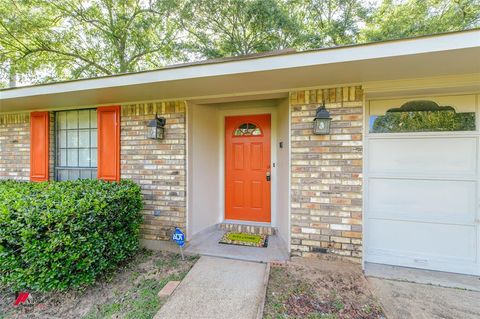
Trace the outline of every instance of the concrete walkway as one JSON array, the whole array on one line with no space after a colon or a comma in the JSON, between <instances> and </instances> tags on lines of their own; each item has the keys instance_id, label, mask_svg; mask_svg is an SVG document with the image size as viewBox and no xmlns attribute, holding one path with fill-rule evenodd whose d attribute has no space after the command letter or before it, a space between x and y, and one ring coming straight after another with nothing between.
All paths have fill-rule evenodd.
<instances>
[{"instance_id":1,"label":"concrete walkway","mask_svg":"<svg viewBox=\"0 0 480 319\"><path fill-rule=\"evenodd\" d=\"M202 256L190 271L173 294L156 315L154 319L166 319L213 318L217 319L226 318L236 318L243 319L256 318L258 310L263 302L265 291L265 284L264 279L266 272L266 264L219 258Z\"/></svg>"}]
</instances>

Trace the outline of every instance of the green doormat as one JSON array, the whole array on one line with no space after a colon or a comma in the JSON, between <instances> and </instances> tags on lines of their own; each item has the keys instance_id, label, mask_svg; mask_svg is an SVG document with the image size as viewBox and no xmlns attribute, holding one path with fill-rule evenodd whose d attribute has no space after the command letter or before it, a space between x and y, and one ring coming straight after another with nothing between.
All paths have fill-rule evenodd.
<instances>
[{"instance_id":1,"label":"green doormat","mask_svg":"<svg viewBox=\"0 0 480 319\"><path fill-rule=\"evenodd\" d=\"M268 247L268 235L263 235L246 233L242 232L226 232L222 238L218 243L224 244L239 245L243 246L260 247Z\"/></svg>"}]
</instances>

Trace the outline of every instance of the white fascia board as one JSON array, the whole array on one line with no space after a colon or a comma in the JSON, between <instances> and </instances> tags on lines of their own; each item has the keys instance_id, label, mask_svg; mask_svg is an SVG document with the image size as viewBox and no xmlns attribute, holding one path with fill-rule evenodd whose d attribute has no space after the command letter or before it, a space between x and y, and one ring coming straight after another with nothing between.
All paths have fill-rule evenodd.
<instances>
[{"instance_id":1,"label":"white fascia board","mask_svg":"<svg viewBox=\"0 0 480 319\"><path fill-rule=\"evenodd\" d=\"M480 30L474 30L449 34L368 44L326 49L289 54L207 64L188 65L153 71L73 81L26 87L21 87L9 90L0 91L0 100L39 95L44 95L104 88L181 80L188 79L201 78L284 69L349 62L437 52L470 48L480 47Z\"/></svg>"}]
</instances>

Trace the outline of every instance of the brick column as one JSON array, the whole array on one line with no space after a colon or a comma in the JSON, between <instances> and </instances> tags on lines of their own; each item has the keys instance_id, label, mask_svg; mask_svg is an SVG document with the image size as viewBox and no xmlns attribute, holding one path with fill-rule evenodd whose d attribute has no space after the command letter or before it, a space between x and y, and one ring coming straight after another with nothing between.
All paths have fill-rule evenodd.
<instances>
[{"instance_id":1,"label":"brick column","mask_svg":"<svg viewBox=\"0 0 480 319\"><path fill-rule=\"evenodd\" d=\"M141 238L152 240L169 240L173 227L177 226L185 230L186 222L186 148L185 105L184 101L166 102L157 102L122 105L121 124L121 177L131 179L140 185L144 199L144 221L141 227ZM165 140L154 140L146 138L148 121L153 119L155 114L166 118Z\"/></svg>"},{"instance_id":2,"label":"brick column","mask_svg":"<svg viewBox=\"0 0 480 319\"><path fill-rule=\"evenodd\" d=\"M361 87L341 87L335 88L290 92L292 134L291 138L292 174L291 183L292 195L291 202L292 254L305 256L315 253L329 253L343 256L359 263L362 252L362 160L363 100ZM317 108L321 105L323 100L332 118L330 135L313 135L313 121Z\"/></svg>"}]
</instances>

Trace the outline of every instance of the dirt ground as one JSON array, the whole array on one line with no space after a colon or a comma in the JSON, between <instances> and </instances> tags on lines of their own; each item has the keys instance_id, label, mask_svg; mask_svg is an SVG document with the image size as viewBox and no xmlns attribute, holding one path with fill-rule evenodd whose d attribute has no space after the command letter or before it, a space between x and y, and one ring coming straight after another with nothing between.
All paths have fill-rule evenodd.
<instances>
[{"instance_id":1,"label":"dirt ground","mask_svg":"<svg viewBox=\"0 0 480 319\"><path fill-rule=\"evenodd\" d=\"M284 266L272 266L270 274L264 311L264 318L268 319L287 318L331 319L362 318L366 319L385 318L380 305L368 288L368 284L361 270L360 265L334 260L320 258L294 258Z\"/></svg>"},{"instance_id":2,"label":"dirt ground","mask_svg":"<svg viewBox=\"0 0 480 319\"><path fill-rule=\"evenodd\" d=\"M59 293L32 293L32 298L24 305L17 307L13 307L15 296L5 289L0 290L0 318L38 318L47 319L60 318L64 319L71 318L152 318L165 301L160 299L157 295L158 291L168 282L172 280L181 280L197 260L197 257L187 257L184 262L179 255L165 252L154 252L143 250L132 260L116 271L101 279L93 286L84 289Z\"/></svg>"}]
</instances>

